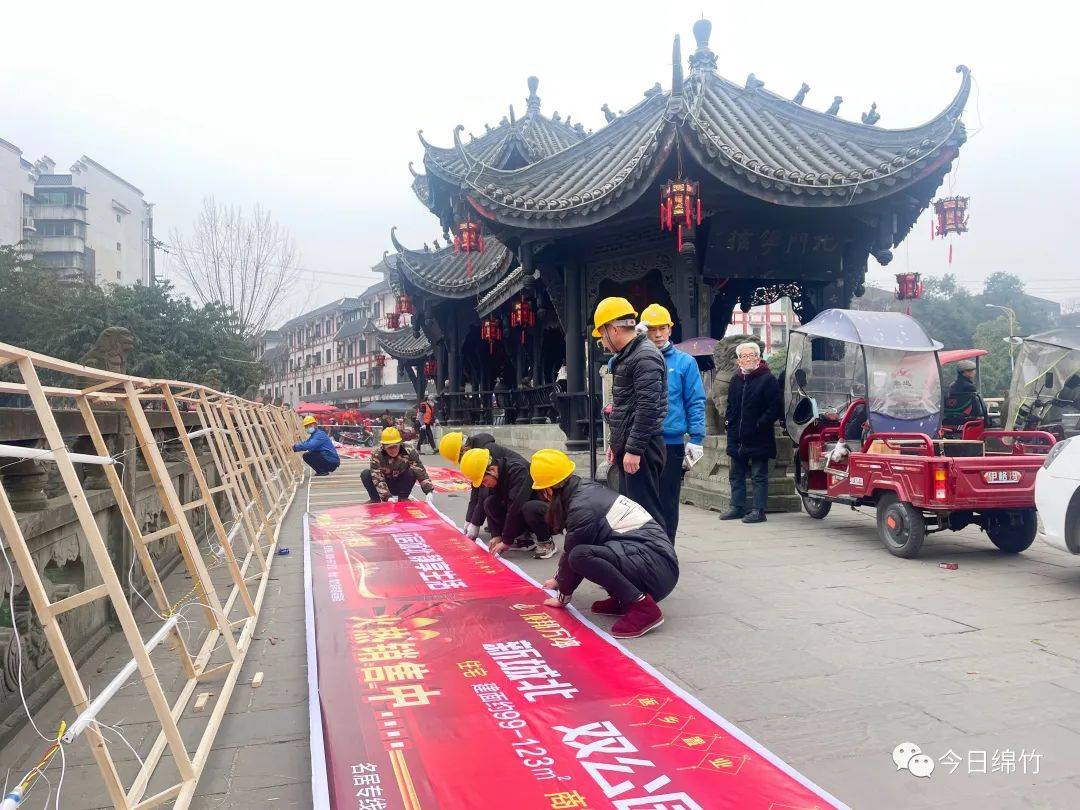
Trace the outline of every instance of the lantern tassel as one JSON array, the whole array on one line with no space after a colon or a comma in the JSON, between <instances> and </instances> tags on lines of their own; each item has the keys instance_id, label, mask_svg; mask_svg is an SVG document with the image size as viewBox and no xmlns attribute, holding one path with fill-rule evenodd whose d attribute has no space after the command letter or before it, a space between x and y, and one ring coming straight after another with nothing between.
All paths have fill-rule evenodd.
<instances>
[{"instance_id":1,"label":"lantern tassel","mask_svg":"<svg viewBox=\"0 0 1080 810\"><path fill-rule=\"evenodd\" d=\"M696 202L696 225L700 226L702 222L702 210L701 201L699 197Z\"/></svg>"},{"instance_id":2,"label":"lantern tassel","mask_svg":"<svg viewBox=\"0 0 1080 810\"><path fill-rule=\"evenodd\" d=\"M677 228L677 252L681 253L682 249L682 225L680 224Z\"/></svg>"},{"instance_id":3,"label":"lantern tassel","mask_svg":"<svg viewBox=\"0 0 1080 810\"><path fill-rule=\"evenodd\" d=\"M472 257L470 253L467 258L466 266L467 272L467 278L471 279L473 267L472 262Z\"/></svg>"}]
</instances>

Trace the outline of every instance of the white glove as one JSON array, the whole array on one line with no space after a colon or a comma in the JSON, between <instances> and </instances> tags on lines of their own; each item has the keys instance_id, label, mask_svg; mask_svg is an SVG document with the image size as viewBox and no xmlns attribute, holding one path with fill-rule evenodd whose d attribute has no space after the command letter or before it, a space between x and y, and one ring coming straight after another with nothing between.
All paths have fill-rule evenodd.
<instances>
[{"instance_id":1,"label":"white glove","mask_svg":"<svg viewBox=\"0 0 1080 810\"><path fill-rule=\"evenodd\" d=\"M704 451L702 446L696 444L688 443L685 448L683 464L683 468L687 470L693 467L703 457Z\"/></svg>"},{"instance_id":2,"label":"white glove","mask_svg":"<svg viewBox=\"0 0 1080 810\"><path fill-rule=\"evenodd\" d=\"M425 494L425 502L429 504L434 504L434 491Z\"/></svg>"},{"instance_id":3,"label":"white glove","mask_svg":"<svg viewBox=\"0 0 1080 810\"><path fill-rule=\"evenodd\" d=\"M387 499L389 503L397 503L399 499L398 496L391 496Z\"/></svg>"},{"instance_id":4,"label":"white glove","mask_svg":"<svg viewBox=\"0 0 1080 810\"><path fill-rule=\"evenodd\" d=\"M475 540L478 536L481 527L471 523L466 523L464 527L464 534L470 539Z\"/></svg>"}]
</instances>

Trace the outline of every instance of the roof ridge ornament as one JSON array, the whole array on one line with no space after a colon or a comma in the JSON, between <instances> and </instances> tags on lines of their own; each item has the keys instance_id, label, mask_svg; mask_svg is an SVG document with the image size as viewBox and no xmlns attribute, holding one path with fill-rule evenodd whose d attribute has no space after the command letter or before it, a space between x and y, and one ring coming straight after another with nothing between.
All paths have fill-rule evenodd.
<instances>
[{"instance_id":1,"label":"roof ridge ornament","mask_svg":"<svg viewBox=\"0 0 1080 810\"><path fill-rule=\"evenodd\" d=\"M414 168L413 161L408 161L408 168L411 174L414 178L418 178L422 176Z\"/></svg>"},{"instance_id":2,"label":"roof ridge ornament","mask_svg":"<svg viewBox=\"0 0 1080 810\"><path fill-rule=\"evenodd\" d=\"M804 102L807 95L811 88L809 84L803 82L801 85L799 90L793 98L794 103L801 106Z\"/></svg>"},{"instance_id":3,"label":"roof ridge ornament","mask_svg":"<svg viewBox=\"0 0 1080 810\"><path fill-rule=\"evenodd\" d=\"M844 97L837 95L830 106L825 113L826 115L837 116Z\"/></svg>"},{"instance_id":4,"label":"roof ridge ornament","mask_svg":"<svg viewBox=\"0 0 1080 810\"><path fill-rule=\"evenodd\" d=\"M680 36L676 34L673 41L672 60L672 85L671 94L673 98L681 97L683 90L683 70L681 52L681 41Z\"/></svg>"},{"instance_id":5,"label":"roof ridge ornament","mask_svg":"<svg viewBox=\"0 0 1080 810\"><path fill-rule=\"evenodd\" d=\"M693 31L697 45L697 50L688 58L692 73L713 72L717 67L717 59L715 53L708 47L712 28L712 22L703 17L693 24Z\"/></svg>"},{"instance_id":6,"label":"roof ridge ornament","mask_svg":"<svg viewBox=\"0 0 1080 810\"><path fill-rule=\"evenodd\" d=\"M880 119L880 114L877 113L877 106L876 102L872 102L871 106L868 112L862 113L861 118L862 123L869 126L875 125Z\"/></svg>"},{"instance_id":7,"label":"roof ridge ornament","mask_svg":"<svg viewBox=\"0 0 1080 810\"><path fill-rule=\"evenodd\" d=\"M397 225L391 227L390 235L392 244L399 253L409 252L409 249L407 248L397 239L396 235Z\"/></svg>"},{"instance_id":8,"label":"roof ridge ornament","mask_svg":"<svg viewBox=\"0 0 1080 810\"><path fill-rule=\"evenodd\" d=\"M617 117L615 113L611 110L609 105L606 102L602 105L601 110L605 116L606 122L609 124L613 122Z\"/></svg>"},{"instance_id":9,"label":"roof ridge ornament","mask_svg":"<svg viewBox=\"0 0 1080 810\"><path fill-rule=\"evenodd\" d=\"M541 100L537 95L539 80L537 76L529 76L527 79L527 84L529 91L529 95L527 99L527 115L534 115L539 113Z\"/></svg>"},{"instance_id":10,"label":"roof ridge ornament","mask_svg":"<svg viewBox=\"0 0 1080 810\"><path fill-rule=\"evenodd\" d=\"M762 80L758 79L752 71L748 76L745 83L745 89L753 91L763 88L766 83Z\"/></svg>"}]
</instances>

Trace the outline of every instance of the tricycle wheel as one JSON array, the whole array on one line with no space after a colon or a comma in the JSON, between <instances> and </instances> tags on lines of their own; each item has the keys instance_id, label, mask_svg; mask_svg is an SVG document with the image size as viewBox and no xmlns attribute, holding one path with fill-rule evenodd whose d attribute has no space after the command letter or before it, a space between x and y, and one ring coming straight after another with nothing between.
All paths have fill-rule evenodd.
<instances>
[{"instance_id":1,"label":"tricycle wheel","mask_svg":"<svg viewBox=\"0 0 1080 810\"><path fill-rule=\"evenodd\" d=\"M808 515L815 519L823 519L830 513L832 502L830 501L812 496L803 495L801 498L803 508Z\"/></svg>"},{"instance_id":2,"label":"tricycle wheel","mask_svg":"<svg viewBox=\"0 0 1080 810\"><path fill-rule=\"evenodd\" d=\"M877 522L879 535L889 552L898 557L912 558L918 555L925 537L925 522L922 514L908 503L900 501L894 493L885 493L880 498L877 505Z\"/></svg>"},{"instance_id":3,"label":"tricycle wheel","mask_svg":"<svg viewBox=\"0 0 1080 810\"><path fill-rule=\"evenodd\" d=\"M1037 522L1035 510L1004 510L991 512L986 515L986 531L991 540L1002 552L1016 554L1025 551L1034 541L1037 531Z\"/></svg>"}]
</instances>

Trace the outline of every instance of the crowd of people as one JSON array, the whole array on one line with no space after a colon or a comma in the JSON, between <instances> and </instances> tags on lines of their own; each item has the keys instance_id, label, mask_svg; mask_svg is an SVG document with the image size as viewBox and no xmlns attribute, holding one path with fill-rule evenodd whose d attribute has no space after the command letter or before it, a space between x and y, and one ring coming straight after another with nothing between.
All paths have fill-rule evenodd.
<instances>
[{"instance_id":1,"label":"crowd of people","mask_svg":"<svg viewBox=\"0 0 1080 810\"><path fill-rule=\"evenodd\" d=\"M605 298L595 310L592 334L611 357L608 364L613 383L611 403L603 413L609 429L607 460L618 473L618 491L575 474L575 464L565 453L550 448L536 452L529 461L513 450L499 445L490 433L446 432L436 449L449 462L457 465L472 487L462 532L475 540L486 524L489 551L497 556L512 551L530 552L539 560L559 555L554 575L543 584L555 594L545 604L564 607L584 579L602 587L609 596L592 604L593 613L618 617L611 632L619 638L637 638L664 622L658 603L674 590L680 574L675 546L684 473L704 456L705 393L696 360L671 344L674 322L667 308L653 303L639 314L625 298ZM731 381L724 418L730 462L731 507L720 519L759 523L766 520L769 459L776 457L774 422L783 415L780 385L763 360L758 343L749 340L736 348L737 371ZM361 477L372 503L406 499L418 484L430 502L433 487L419 452L425 441L434 449L434 412L428 403L420 403L415 414L417 445L406 444L398 425L385 412L379 446ZM318 475L328 475L339 463L331 442L310 417L304 421L310 438L294 447ZM748 510L747 476L752 483ZM555 538L563 535L561 554Z\"/></svg>"}]
</instances>

